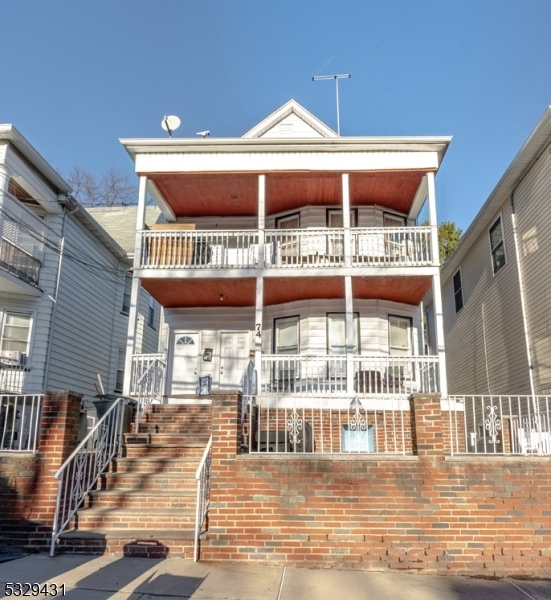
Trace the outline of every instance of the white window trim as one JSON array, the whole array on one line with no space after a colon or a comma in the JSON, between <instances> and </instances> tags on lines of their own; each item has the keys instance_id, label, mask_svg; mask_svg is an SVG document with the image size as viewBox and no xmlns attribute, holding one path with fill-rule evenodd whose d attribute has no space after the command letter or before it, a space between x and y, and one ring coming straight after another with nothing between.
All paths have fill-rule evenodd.
<instances>
[{"instance_id":1,"label":"white window trim","mask_svg":"<svg viewBox=\"0 0 551 600\"><path fill-rule=\"evenodd\" d=\"M27 352L25 353L26 359L26 366L29 366L32 355L32 343L34 332L34 314L35 313L8 309L3 309L1 314L0 335L0 351L1 353L1 348L4 337L4 331L6 315L22 316L29 317L29 329L27 341Z\"/></svg>"},{"instance_id":2,"label":"white window trim","mask_svg":"<svg viewBox=\"0 0 551 600\"><path fill-rule=\"evenodd\" d=\"M346 312L331 311L326 313L326 350L328 355L332 355L331 351L330 342L330 322L331 316L336 315L343 316L345 321L345 339L346 337ZM356 311L353 314L353 318L355 326L355 330L357 337L357 342L355 352L355 354L361 354L361 336L360 317L360 313ZM345 350L344 355L346 352L346 341L344 342Z\"/></svg>"},{"instance_id":3,"label":"white window trim","mask_svg":"<svg viewBox=\"0 0 551 600\"><path fill-rule=\"evenodd\" d=\"M504 232L503 223L503 216L501 211L498 216L492 223L488 229L488 240L490 251L490 255L492 271L493 276L495 276L507 265L508 261ZM505 262L496 272L494 269L494 250L492 249L492 245L490 231L499 220L501 230L504 258Z\"/></svg>"},{"instance_id":4,"label":"white window trim","mask_svg":"<svg viewBox=\"0 0 551 600\"><path fill-rule=\"evenodd\" d=\"M409 316L389 314L388 317L388 347L390 356L414 356L413 324L413 319ZM408 322L408 330L409 354L399 354L393 355L392 350L393 348L391 344L391 319L404 320Z\"/></svg>"},{"instance_id":5,"label":"white window trim","mask_svg":"<svg viewBox=\"0 0 551 600\"><path fill-rule=\"evenodd\" d=\"M277 323L286 320L296 319L297 339L297 355L300 354L300 315L290 315L285 317L274 318L273 329L273 353L278 355Z\"/></svg>"},{"instance_id":6,"label":"white window trim","mask_svg":"<svg viewBox=\"0 0 551 600\"><path fill-rule=\"evenodd\" d=\"M452 278L452 286L454 298L454 306L456 315L464 308L465 304L465 300L463 292L463 282L461 268L458 268L454 274ZM457 294L455 290L455 283L454 279L458 273L459 275L460 284L459 291L461 294L461 308L458 309L456 300Z\"/></svg>"}]
</instances>

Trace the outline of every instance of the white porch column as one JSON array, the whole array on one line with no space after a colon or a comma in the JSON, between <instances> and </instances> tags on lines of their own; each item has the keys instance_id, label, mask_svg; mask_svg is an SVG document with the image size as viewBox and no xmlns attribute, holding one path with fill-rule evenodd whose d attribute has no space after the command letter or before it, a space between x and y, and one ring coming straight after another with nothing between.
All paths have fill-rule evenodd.
<instances>
[{"instance_id":1,"label":"white porch column","mask_svg":"<svg viewBox=\"0 0 551 600\"><path fill-rule=\"evenodd\" d=\"M354 394L354 365L353 360L355 349L355 335L354 326L353 303L352 278L351 276L344 276L345 290L345 330L346 352L347 393L348 394Z\"/></svg>"},{"instance_id":2,"label":"white porch column","mask_svg":"<svg viewBox=\"0 0 551 600\"><path fill-rule=\"evenodd\" d=\"M262 368L261 362L262 352L263 305L264 304L263 283L263 276L261 271L256 280L255 320L254 340L255 366L257 377L257 393L260 393ZM264 255L265 237L265 192L266 176L262 173L258 178L258 268L263 270L265 263Z\"/></svg>"},{"instance_id":3,"label":"white porch column","mask_svg":"<svg viewBox=\"0 0 551 600\"><path fill-rule=\"evenodd\" d=\"M136 334L138 322L140 287L140 280L135 274L140 264L143 239L141 233L145 226L146 199L147 197L147 176L140 176L139 181L138 199L135 242L133 266L134 268L132 283L129 315L126 352L123 391L123 395L130 395L130 391L132 371L132 358L135 350Z\"/></svg>"},{"instance_id":4,"label":"white porch column","mask_svg":"<svg viewBox=\"0 0 551 600\"><path fill-rule=\"evenodd\" d=\"M435 322L435 330L438 356L439 360L440 390L443 398L447 397L448 392L447 387L447 379L444 336L442 299L441 295L440 274L439 272L432 277L432 288ZM439 265L439 254L438 233L436 207L434 173L427 173L428 194L429 224L431 228L431 241L434 265Z\"/></svg>"},{"instance_id":5,"label":"white porch column","mask_svg":"<svg viewBox=\"0 0 551 600\"><path fill-rule=\"evenodd\" d=\"M349 182L349 174L343 172L342 177L342 201L344 240L344 263L347 267L351 266L351 243L350 220L350 205Z\"/></svg>"}]
</instances>

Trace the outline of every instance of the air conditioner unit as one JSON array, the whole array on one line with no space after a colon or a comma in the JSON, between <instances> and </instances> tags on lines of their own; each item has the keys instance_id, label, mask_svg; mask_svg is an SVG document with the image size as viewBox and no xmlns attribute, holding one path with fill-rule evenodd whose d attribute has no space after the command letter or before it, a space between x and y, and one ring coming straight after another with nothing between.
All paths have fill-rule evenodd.
<instances>
[{"instance_id":1,"label":"air conditioner unit","mask_svg":"<svg viewBox=\"0 0 551 600\"><path fill-rule=\"evenodd\" d=\"M5 350L0 353L0 357L3 361L11 363L17 365L21 366L25 365L27 356L26 354L19 351L9 351Z\"/></svg>"}]
</instances>

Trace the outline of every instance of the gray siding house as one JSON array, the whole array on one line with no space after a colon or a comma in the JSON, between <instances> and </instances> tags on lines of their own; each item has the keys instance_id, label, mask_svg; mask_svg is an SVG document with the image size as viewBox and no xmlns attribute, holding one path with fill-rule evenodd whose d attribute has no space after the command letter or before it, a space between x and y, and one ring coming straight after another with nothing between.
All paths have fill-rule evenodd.
<instances>
[{"instance_id":1,"label":"gray siding house","mask_svg":"<svg viewBox=\"0 0 551 600\"><path fill-rule=\"evenodd\" d=\"M548 108L463 237L458 247L442 269L441 278L445 341L447 352L448 384L450 394L551 394L551 217L551 107ZM430 293L424 303L427 347L433 347L433 311Z\"/></svg>"},{"instance_id":2,"label":"gray siding house","mask_svg":"<svg viewBox=\"0 0 551 600\"><path fill-rule=\"evenodd\" d=\"M72 198L70 187L15 128L9 125L0 125L0 387L2 393L36 394L48 389L69 389L82 394L88 404L96 393L97 374L101 375L106 392L122 391L130 298L130 259L127 252ZM140 296L139 310L144 330L140 344L143 352L156 351L160 312L149 305L149 296L143 292Z\"/></svg>"}]
</instances>

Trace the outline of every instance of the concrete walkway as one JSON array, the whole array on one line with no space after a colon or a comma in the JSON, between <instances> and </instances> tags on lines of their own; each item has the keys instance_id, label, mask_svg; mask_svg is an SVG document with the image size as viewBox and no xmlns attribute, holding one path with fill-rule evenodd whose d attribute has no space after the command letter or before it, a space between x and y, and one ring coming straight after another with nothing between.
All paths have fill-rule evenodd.
<instances>
[{"instance_id":1,"label":"concrete walkway","mask_svg":"<svg viewBox=\"0 0 551 600\"><path fill-rule=\"evenodd\" d=\"M74 600L165 600L177 598L189 598L196 600L393 600L401 599L422 600L551 600L551 581L483 580L455 577L440 577L392 573L373 573L354 571L287 568L230 563L195 563L179 559L155 560L146 559L78 556L63 555L50 559L46 554L29 556L0 564L0 595L5 598L5 583L66 583L65 597Z\"/></svg>"}]
</instances>

